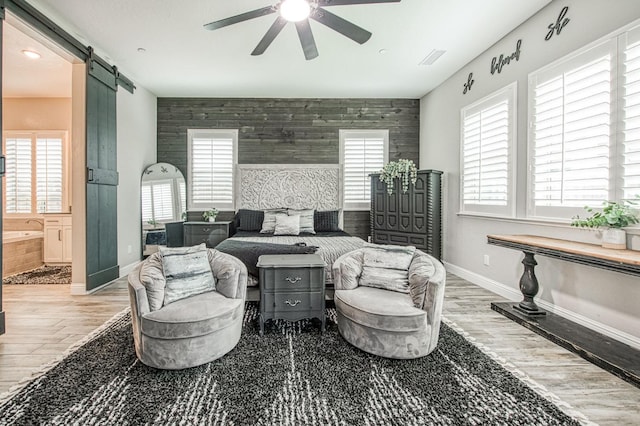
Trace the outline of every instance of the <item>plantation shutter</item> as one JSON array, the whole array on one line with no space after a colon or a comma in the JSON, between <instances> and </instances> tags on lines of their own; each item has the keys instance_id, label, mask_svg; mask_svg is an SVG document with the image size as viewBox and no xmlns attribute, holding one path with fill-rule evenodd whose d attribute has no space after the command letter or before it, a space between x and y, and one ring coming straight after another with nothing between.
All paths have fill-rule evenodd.
<instances>
[{"instance_id":1,"label":"plantation shutter","mask_svg":"<svg viewBox=\"0 0 640 426\"><path fill-rule=\"evenodd\" d=\"M153 216L155 221L167 221L173 219L173 208L172 185L171 180L166 182L155 182L152 184Z\"/></svg>"},{"instance_id":2,"label":"plantation shutter","mask_svg":"<svg viewBox=\"0 0 640 426\"><path fill-rule=\"evenodd\" d=\"M16 137L14 138L6 138L6 193L5 197L6 201L6 213L31 213L32 191L32 138Z\"/></svg>"},{"instance_id":3,"label":"plantation shutter","mask_svg":"<svg viewBox=\"0 0 640 426\"><path fill-rule=\"evenodd\" d=\"M141 188L141 201L142 219L143 223L147 223L153 219L152 189L150 185L144 184Z\"/></svg>"},{"instance_id":4,"label":"plantation shutter","mask_svg":"<svg viewBox=\"0 0 640 426\"><path fill-rule=\"evenodd\" d=\"M614 71L615 43L606 42L576 57L553 66L531 77L529 93L532 108L530 142L531 196L530 215L544 217L567 217L579 213L585 205L599 205L610 197L610 168L612 145L612 78Z\"/></svg>"},{"instance_id":5,"label":"plantation shutter","mask_svg":"<svg viewBox=\"0 0 640 426\"><path fill-rule=\"evenodd\" d=\"M237 143L237 130L205 130L201 131L189 130L189 150L190 204L190 208L207 209L213 207L220 209L233 209L233 194L235 155L235 147Z\"/></svg>"},{"instance_id":6,"label":"plantation shutter","mask_svg":"<svg viewBox=\"0 0 640 426\"><path fill-rule=\"evenodd\" d=\"M636 28L626 34L626 47L624 53L624 91L622 106L623 110L622 127L623 138L622 143L622 199L633 200L640 192L640 29Z\"/></svg>"},{"instance_id":7,"label":"plantation shutter","mask_svg":"<svg viewBox=\"0 0 640 426\"><path fill-rule=\"evenodd\" d=\"M497 92L462 110L462 144L461 167L462 173L461 186L461 210L465 212L506 215L513 215L513 197L512 192L513 158L515 126L515 107L516 85L513 84Z\"/></svg>"},{"instance_id":8,"label":"plantation shutter","mask_svg":"<svg viewBox=\"0 0 640 426\"><path fill-rule=\"evenodd\" d=\"M36 141L36 187L37 213L59 213L63 211L63 141L61 138L49 137L38 137Z\"/></svg>"},{"instance_id":9,"label":"plantation shutter","mask_svg":"<svg viewBox=\"0 0 640 426\"><path fill-rule=\"evenodd\" d=\"M370 209L371 187L369 174L379 172L385 164L387 159L388 131L341 131L343 172L344 208L361 209Z\"/></svg>"}]
</instances>

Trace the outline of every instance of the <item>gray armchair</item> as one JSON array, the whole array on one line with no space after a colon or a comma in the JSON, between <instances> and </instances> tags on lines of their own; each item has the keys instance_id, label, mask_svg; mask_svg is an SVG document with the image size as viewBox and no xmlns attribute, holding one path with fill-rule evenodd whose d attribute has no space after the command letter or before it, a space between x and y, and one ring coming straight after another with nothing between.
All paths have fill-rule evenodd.
<instances>
[{"instance_id":1,"label":"gray armchair","mask_svg":"<svg viewBox=\"0 0 640 426\"><path fill-rule=\"evenodd\" d=\"M162 260L159 253L155 253L140 264L128 276L128 285L131 303L133 330L136 354L143 363L149 366L162 369L181 369L200 365L214 360L222 356L234 348L240 339L244 312L247 277L246 267L236 257L208 248L207 254L212 273L216 280L215 291L209 291L181 299L165 305L161 303L164 290L164 277Z\"/></svg>"},{"instance_id":2,"label":"gray armchair","mask_svg":"<svg viewBox=\"0 0 640 426\"><path fill-rule=\"evenodd\" d=\"M407 259L410 263L408 270L408 293L362 285L364 254L373 247L366 247L348 253L337 259L333 265L333 276L335 288L334 299L337 313L338 329L345 340L364 351L387 358L408 359L421 357L430 353L437 345L446 278L446 273L442 264L432 256L417 250ZM378 277L384 281L385 271L381 270ZM390 249L388 256L394 256Z\"/></svg>"}]
</instances>

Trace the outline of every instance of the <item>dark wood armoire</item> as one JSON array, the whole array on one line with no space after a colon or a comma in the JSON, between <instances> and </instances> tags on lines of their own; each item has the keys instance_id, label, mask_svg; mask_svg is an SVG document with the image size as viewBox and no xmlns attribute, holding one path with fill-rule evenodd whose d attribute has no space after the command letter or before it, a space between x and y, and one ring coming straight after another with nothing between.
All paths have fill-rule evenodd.
<instances>
[{"instance_id":1,"label":"dark wood armoire","mask_svg":"<svg viewBox=\"0 0 640 426\"><path fill-rule=\"evenodd\" d=\"M380 174L371 174L371 239L374 244L412 245L439 259L442 253L441 188L442 172L435 170L419 170L415 185L410 184L407 192L403 194L400 179L395 179L392 195L388 194L386 185L380 179Z\"/></svg>"}]
</instances>

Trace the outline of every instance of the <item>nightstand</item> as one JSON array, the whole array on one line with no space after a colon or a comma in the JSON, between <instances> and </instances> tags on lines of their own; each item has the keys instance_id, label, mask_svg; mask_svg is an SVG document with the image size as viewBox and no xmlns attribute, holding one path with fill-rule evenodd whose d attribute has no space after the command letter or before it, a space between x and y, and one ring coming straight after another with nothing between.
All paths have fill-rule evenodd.
<instances>
[{"instance_id":1,"label":"nightstand","mask_svg":"<svg viewBox=\"0 0 640 426\"><path fill-rule=\"evenodd\" d=\"M222 241L229 237L231 221L218 221L216 222L184 222L183 226L184 232L184 246L193 246L205 243L207 247L213 248Z\"/></svg>"},{"instance_id":2,"label":"nightstand","mask_svg":"<svg viewBox=\"0 0 640 426\"><path fill-rule=\"evenodd\" d=\"M325 331L325 273L324 268L326 264L320 255L314 254L290 254L286 255L261 255L258 261L260 285L260 335L264 333L264 322L269 319L284 319L288 321L295 321L306 318L317 318L321 320L321 332Z\"/></svg>"}]
</instances>

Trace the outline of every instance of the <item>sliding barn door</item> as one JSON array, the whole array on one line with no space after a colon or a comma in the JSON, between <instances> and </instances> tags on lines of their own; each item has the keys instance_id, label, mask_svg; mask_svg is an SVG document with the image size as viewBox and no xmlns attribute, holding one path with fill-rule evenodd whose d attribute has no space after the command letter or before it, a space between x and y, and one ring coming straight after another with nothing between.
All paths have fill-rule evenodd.
<instances>
[{"instance_id":1,"label":"sliding barn door","mask_svg":"<svg viewBox=\"0 0 640 426\"><path fill-rule=\"evenodd\" d=\"M111 70L105 68L90 59L88 63L88 72L86 86L86 154L87 179L86 192L86 260L87 270L86 289L89 291L119 277L119 268L117 261L117 191L118 179L116 151L116 78Z\"/></svg>"}]
</instances>

